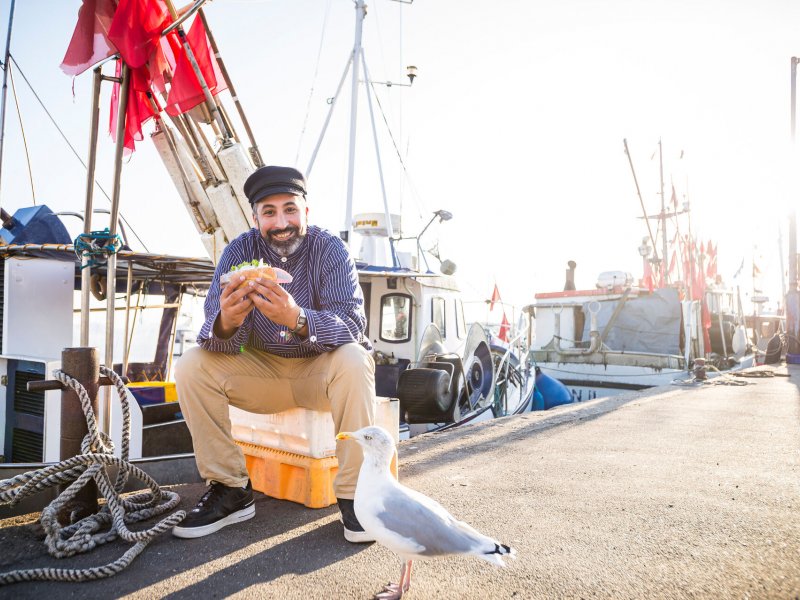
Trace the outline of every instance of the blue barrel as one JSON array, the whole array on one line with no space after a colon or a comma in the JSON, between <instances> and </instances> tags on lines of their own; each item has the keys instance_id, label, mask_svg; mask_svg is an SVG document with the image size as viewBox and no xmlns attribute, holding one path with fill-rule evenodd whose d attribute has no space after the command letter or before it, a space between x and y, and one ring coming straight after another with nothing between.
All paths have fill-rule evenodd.
<instances>
[{"instance_id":1,"label":"blue barrel","mask_svg":"<svg viewBox=\"0 0 800 600\"><path fill-rule=\"evenodd\" d=\"M571 403L573 402L572 395L565 385L556 379L549 376L541 372L538 366L535 369L535 387L540 393L543 400L543 409L546 410L555 406ZM535 394L534 397L534 410L537 410L537 404Z\"/></svg>"}]
</instances>

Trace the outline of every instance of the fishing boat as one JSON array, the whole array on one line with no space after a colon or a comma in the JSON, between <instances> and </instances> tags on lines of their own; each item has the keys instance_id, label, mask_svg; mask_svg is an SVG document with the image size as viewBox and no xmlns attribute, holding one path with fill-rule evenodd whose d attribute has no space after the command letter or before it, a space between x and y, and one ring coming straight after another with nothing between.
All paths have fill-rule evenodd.
<instances>
[{"instance_id":1,"label":"fishing boat","mask_svg":"<svg viewBox=\"0 0 800 600\"><path fill-rule=\"evenodd\" d=\"M535 313L536 332L530 358L541 372L561 382L569 392L565 401L577 402L620 393L627 390L638 390L749 367L755 363L754 349L747 336L745 318L737 291L726 287L709 260L715 251L710 241L707 250L688 234L682 238L668 235L667 224L681 216L689 217L688 202L680 211L675 201L674 210L668 212L662 203L662 212L644 218L659 220L662 249L660 258L654 254L656 239L653 235L643 238L639 251L643 264L643 276L636 281L630 272L619 270L600 273L593 288L575 289L576 262L570 260L564 290L538 293L529 309ZM683 273L676 272L677 260L672 261L672 270L667 265L669 238L681 245L672 252L683 257Z\"/></svg>"},{"instance_id":2,"label":"fishing boat","mask_svg":"<svg viewBox=\"0 0 800 600\"><path fill-rule=\"evenodd\" d=\"M3 325L0 372L6 391L0 398L0 441L4 450L0 479L69 457L59 443L63 432L61 392L41 390L35 383L52 379L66 348L89 346L89 329L101 314L105 321L102 363L125 377L135 400L132 404L130 458L140 462L164 484L196 479L189 435L169 380L172 362L193 339L192 331L178 326L186 301L200 302L211 284L215 264L228 241L250 228L250 207L241 190L247 175L265 162L202 11L204 0L197 0L189 6L162 14L162 27L150 41L171 71L171 85L165 85L162 72L128 60L123 49L110 43L107 54L89 64L67 66L94 70L93 107L84 210L78 211L83 231L76 239L67 230L76 213L58 214L41 205L3 215L1 260ZM383 212L353 214L349 197L342 235L356 257L368 318L367 334L375 347L377 396L399 398L401 437L527 410L534 386L519 341L505 348L492 343L480 325L468 327L452 262L441 260L439 273L429 267L439 259L423 249L419 240L431 225L450 219L451 213L438 209L419 233L403 237L398 216L391 214L385 197ZM124 154L139 140L144 120L155 123L150 139L176 187L176 202L183 203L209 256L191 258L130 250L122 228L119 204ZM115 147L114 184L108 228L97 230L93 205L100 91L110 83L113 89ZM117 390L98 393L96 411L101 429L119 445L122 431ZM161 313L154 321L150 360L131 359L145 311ZM360 80L358 65L367 66L358 35L349 60L355 94ZM366 5L356 1L356 28L360 33ZM187 76L192 83L178 100L171 95ZM239 137L233 116L245 134ZM313 159L306 172L312 180ZM330 103L331 115L340 93ZM106 72L114 60L114 75Z\"/></svg>"}]
</instances>

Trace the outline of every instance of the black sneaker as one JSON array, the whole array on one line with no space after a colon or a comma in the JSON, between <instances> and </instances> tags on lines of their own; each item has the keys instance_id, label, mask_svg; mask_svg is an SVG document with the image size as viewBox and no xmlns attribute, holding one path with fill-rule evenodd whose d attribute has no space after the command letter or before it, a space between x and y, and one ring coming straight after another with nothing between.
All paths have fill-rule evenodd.
<instances>
[{"instance_id":1,"label":"black sneaker","mask_svg":"<svg viewBox=\"0 0 800 600\"><path fill-rule=\"evenodd\" d=\"M363 543L376 542L375 538L366 532L361 525L356 517L354 510L354 501L351 499L336 499L340 510L340 519L344 525L344 536L347 541L353 543Z\"/></svg>"},{"instance_id":2,"label":"black sneaker","mask_svg":"<svg viewBox=\"0 0 800 600\"><path fill-rule=\"evenodd\" d=\"M211 534L228 525L252 518L255 514L254 500L251 483L248 479L247 487L229 487L214 481L196 505L179 524L174 527L173 535L182 538L197 538Z\"/></svg>"}]
</instances>

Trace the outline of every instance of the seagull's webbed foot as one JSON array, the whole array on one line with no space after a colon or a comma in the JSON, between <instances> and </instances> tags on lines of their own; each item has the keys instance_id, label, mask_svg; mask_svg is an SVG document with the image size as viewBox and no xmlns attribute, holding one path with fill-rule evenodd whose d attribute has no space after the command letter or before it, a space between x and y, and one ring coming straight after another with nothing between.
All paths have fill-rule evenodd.
<instances>
[{"instance_id":1,"label":"seagull's webbed foot","mask_svg":"<svg viewBox=\"0 0 800 600\"><path fill-rule=\"evenodd\" d=\"M384 590L375 596L375 600L400 600L405 592L409 590L412 566L412 561L410 560L403 564L400 580L398 583L390 583L385 586Z\"/></svg>"},{"instance_id":2,"label":"seagull's webbed foot","mask_svg":"<svg viewBox=\"0 0 800 600\"><path fill-rule=\"evenodd\" d=\"M400 600L402 597L404 591L399 584L395 583L390 583L385 586L383 591L375 595L375 600Z\"/></svg>"}]
</instances>

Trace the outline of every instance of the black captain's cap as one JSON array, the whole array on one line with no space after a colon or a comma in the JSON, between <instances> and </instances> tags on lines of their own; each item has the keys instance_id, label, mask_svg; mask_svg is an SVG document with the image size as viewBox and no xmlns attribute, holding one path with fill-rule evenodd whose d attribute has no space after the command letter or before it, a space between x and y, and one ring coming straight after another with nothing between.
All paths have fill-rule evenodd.
<instances>
[{"instance_id":1,"label":"black captain's cap","mask_svg":"<svg viewBox=\"0 0 800 600\"><path fill-rule=\"evenodd\" d=\"M291 167L269 166L264 166L259 168L248 177L244 184L244 192L251 205L270 195L284 193L306 196L306 183L303 174L299 171Z\"/></svg>"}]
</instances>

